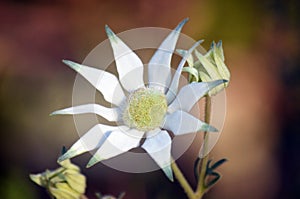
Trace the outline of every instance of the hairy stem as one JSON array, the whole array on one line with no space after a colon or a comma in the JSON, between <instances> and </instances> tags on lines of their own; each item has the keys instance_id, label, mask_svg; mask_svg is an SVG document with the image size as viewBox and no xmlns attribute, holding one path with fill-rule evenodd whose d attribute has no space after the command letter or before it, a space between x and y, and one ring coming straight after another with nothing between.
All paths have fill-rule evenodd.
<instances>
[{"instance_id":1,"label":"hairy stem","mask_svg":"<svg viewBox=\"0 0 300 199\"><path fill-rule=\"evenodd\" d=\"M205 193L206 191L206 183L205 179L206 171L206 167L208 160L209 157L207 153L208 141L209 137L209 133L208 132L204 132L203 150L203 154L205 155L201 161L201 167L198 184L197 183L197 188L195 194L197 199L201 199ZM206 96L205 109L205 122L209 124L210 123L211 111L212 105L211 98L210 96Z\"/></svg>"},{"instance_id":2,"label":"hairy stem","mask_svg":"<svg viewBox=\"0 0 300 199\"><path fill-rule=\"evenodd\" d=\"M173 161L171 165L172 168L176 178L184 190L187 195L189 199L196 199L195 195L193 190L189 184L181 171L175 161Z\"/></svg>"}]
</instances>

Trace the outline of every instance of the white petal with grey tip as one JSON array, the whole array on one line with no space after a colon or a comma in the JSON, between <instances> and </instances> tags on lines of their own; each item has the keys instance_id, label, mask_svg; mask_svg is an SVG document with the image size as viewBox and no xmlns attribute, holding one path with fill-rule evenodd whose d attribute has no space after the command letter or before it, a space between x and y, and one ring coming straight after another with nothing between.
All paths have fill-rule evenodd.
<instances>
[{"instance_id":1,"label":"white petal with grey tip","mask_svg":"<svg viewBox=\"0 0 300 199\"><path fill-rule=\"evenodd\" d=\"M165 132L164 130L153 136L151 137L146 139L142 146L152 158L159 166L164 172L171 181L173 181L173 175L171 167L171 139L169 135L166 130Z\"/></svg>"},{"instance_id":2,"label":"white petal with grey tip","mask_svg":"<svg viewBox=\"0 0 300 199\"><path fill-rule=\"evenodd\" d=\"M118 80L115 75L99 69L90 67L66 60L63 60L64 63L69 66L80 74L87 80L98 90L103 94L105 100L115 105L121 105L121 104L125 99L126 98L121 86Z\"/></svg>"},{"instance_id":3,"label":"white petal with grey tip","mask_svg":"<svg viewBox=\"0 0 300 199\"><path fill-rule=\"evenodd\" d=\"M83 105L78 105L80 106L71 107L55 111L49 115L53 115L72 114L70 115L80 114L93 113L105 118L106 119L109 121L119 121L120 110L117 108L109 108L102 106L98 104L87 104Z\"/></svg>"},{"instance_id":4,"label":"white petal with grey tip","mask_svg":"<svg viewBox=\"0 0 300 199\"><path fill-rule=\"evenodd\" d=\"M204 96L207 92L219 85L225 82L228 82L225 80L215 80L217 81L208 82L192 83L187 85L182 88L181 89L173 102L169 105L168 110L171 113L179 109L184 111L189 112L196 102L198 102L200 98Z\"/></svg>"},{"instance_id":5,"label":"white petal with grey tip","mask_svg":"<svg viewBox=\"0 0 300 199\"><path fill-rule=\"evenodd\" d=\"M215 132L219 131L217 129L201 121L195 117L190 114L183 111L178 110L173 113L166 115L165 121L163 125L163 128L171 131L176 135L181 135L200 131Z\"/></svg>"},{"instance_id":6,"label":"white petal with grey tip","mask_svg":"<svg viewBox=\"0 0 300 199\"><path fill-rule=\"evenodd\" d=\"M124 88L128 91L133 91L140 87L144 87L143 74L143 64L139 57L118 37L115 34L106 24L105 28L112 47L115 60L117 69L119 75L119 79Z\"/></svg>"},{"instance_id":7,"label":"white petal with grey tip","mask_svg":"<svg viewBox=\"0 0 300 199\"><path fill-rule=\"evenodd\" d=\"M171 60L181 29L188 20L187 18L180 23L178 25L166 38L161 44L152 57L148 65L148 73L149 85L150 87L158 85L162 85L162 87L166 88L169 86L171 79L171 66L170 68Z\"/></svg>"},{"instance_id":8,"label":"white petal with grey tip","mask_svg":"<svg viewBox=\"0 0 300 199\"><path fill-rule=\"evenodd\" d=\"M134 129L130 129L125 134L124 132L120 130L116 130L110 133L110 134L103 143L93 156L88 163L86 167L90 167L99 162L102 160L108 159L116 156L126 152L135 147L139 146L140 141L143 135L143 132L138 131ZM141 135L138 138L137 135ZM136 136L131 136L134 135Z\"/></svg>"},{"instance_id":9,"label":"white petal with grey tip","mask_svg":"<svg viewBox=\"0 0 300 199\"><path fill-rule=\"evenodd\" d=\"M104 125L102 124L98 124L93 127L86 133L76 142L75 142L69 150L58 159L59 163L60 162L64 160L69 159L76 156L86 152L89 151L93 150L99 147L103 141L105 137L111 133L111 131L113 131L119 129L120 127Z\"/></svg>"}]
</instances>

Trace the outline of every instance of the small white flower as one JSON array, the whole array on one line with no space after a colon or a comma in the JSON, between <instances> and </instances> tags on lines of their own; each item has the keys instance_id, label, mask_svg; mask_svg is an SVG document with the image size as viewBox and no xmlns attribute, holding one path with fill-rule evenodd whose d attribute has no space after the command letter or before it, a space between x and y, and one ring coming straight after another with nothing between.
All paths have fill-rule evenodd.
<instances>
[{"instance_id":1,"label":"small white flower","mask_svg":"<svg viewBox=\"0 0 300 199\"><path fill-rule=\"evenodd\" d=\"M146 138L141 146L153 159L165 173L170 180L173 180L172 170L170 166L171 162L171 138L168 131L172 132L175 136L200 131L205 131L216 132L217 129L201 121L188 113L194 104L211 89L223 83L224 80L202 83L194 83L186 85L178 92L178 88L179 80L182 70L187 58L191 53L201 42L201 40L191 47L181 61L172 79L171 76L171 58L173 53L181 30L187 19L185 19L170 33L162 43L151 59L148 65L148 76L149 84L145 85L143 78L144 71L143 64L137 55L106 26L106 31L112 47L114 55L119 78L112 74L102 70L64 60L63 62L75 70L87 80L99 91L103 94L105 100L112 104L112 108L104 107L98 104L87 104L64 109L53 112L52 114L75 114L94 113L110 121L116 122L117 126L111 126L102 124L98 124L93 127L84 135L63 155L58 159L61 161L95 149L98 149L87 165L88 168L100 161L114 157L139 146L142 138Z\"/></svg>"}]
</instances>

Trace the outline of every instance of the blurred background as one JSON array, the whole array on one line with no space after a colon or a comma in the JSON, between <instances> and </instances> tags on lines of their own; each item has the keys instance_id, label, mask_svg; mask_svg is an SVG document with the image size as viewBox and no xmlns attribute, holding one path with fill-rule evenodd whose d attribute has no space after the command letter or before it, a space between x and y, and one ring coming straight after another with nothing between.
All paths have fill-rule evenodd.
<instances>
[{"instance_id":1,"label":"blurred background","mask_svg":"<svg viewBox=\"0 0 300 199\"><path fill-rule=\"evenodd\" d=\"M214 160L225 157L230 160L218 170L224 175L222 179L205 198L210 199L220 198L225 199L292 199L300 198L300 125L300 107L299 12L299 0L247 0L243 1L233 0L187 0L183 1L137 0L122 1L94 0L85 1L75 0L2 0L0 4L0 119L1 127L0 142L0 194L2 198L9 199L23 198L28 199L49 198L44 190L30 181L28 175L57 167L56 160L60 153L62 145L70 146L78 138L72 117L49 117L49 113L59 108L71 105L73 84L76 73L61 63L61 59L70 59L81 63L85 57L97 44L106 39L104 25L109 24L116 33L130 29L148 26L162 27L172 29L186 16L191 20L185 25L183 32L196 40L205 39L203 46L208 49L212 41L222 39L227 63L233 77L227 91L227 115L222 135L212 153ZM87 154L74 159L88 179L87 195L93 199L95 192L117 195L122 191L126 192L125 199L140 199L185 198L185 194L178 184L169 182L161 171L142 174L133 174L120 172L99 164L89 169L83 168L91 155ZM189 181L195 186L193 175L193 165L197 152L191 149L178 160L178 164L184 171Z\"/></svg>"}]
</instances>

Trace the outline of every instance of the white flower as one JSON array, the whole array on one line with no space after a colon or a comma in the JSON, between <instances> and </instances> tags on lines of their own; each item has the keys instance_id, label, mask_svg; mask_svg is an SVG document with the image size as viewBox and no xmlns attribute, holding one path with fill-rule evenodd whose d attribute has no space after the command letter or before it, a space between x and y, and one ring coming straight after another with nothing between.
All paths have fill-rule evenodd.
<instances>
[{"instance_id":1,"label":"white flower","mask_svg":"<svg viewBox=\"0 0 300 199\"><path fill-rule=\"evenodd\" d=\"M170 180L173 180L172 170L170 166L171 162L171 138L168 131L172 132L175 136L200 131L205 131L216 132L217 129L201 121L188 113L197 101L210 90L220 84L224 83L224 80L202 83L194 83L186 85L178 92L179 79L184 65L188 56L202 42L199 41L189 49L186 55L181 61L172 79L171 76L171 58L173 53L181 30L187 19L185 19L170 33L162 43L151 59L148 65L148 76L149 84L145 85L143 78L144 71L143 64L137 55L106 26L106 31L112 47L114 55L119 78L112 74L102 70L64 60L63 62L75 70L87 80L99 91L103 94L105 100L112 104L112 108L108 108L97 104L87 104L64 109L53 112L52 114L75 114L94 113L110 121L116 122L117 126L111 126L102 124L98 124L93 127L84 135L63 155L58 159L61 161L95 149L98 149L87 165L88 168L100 161L114 157L140 145L141 138L146 138L141 146L153 159L165 173Z\"/></svg>"}]
</instances>

